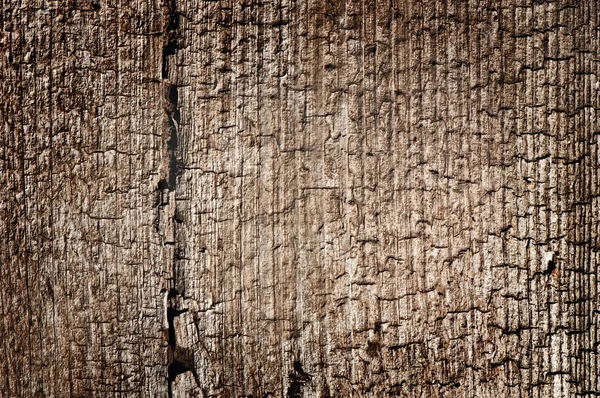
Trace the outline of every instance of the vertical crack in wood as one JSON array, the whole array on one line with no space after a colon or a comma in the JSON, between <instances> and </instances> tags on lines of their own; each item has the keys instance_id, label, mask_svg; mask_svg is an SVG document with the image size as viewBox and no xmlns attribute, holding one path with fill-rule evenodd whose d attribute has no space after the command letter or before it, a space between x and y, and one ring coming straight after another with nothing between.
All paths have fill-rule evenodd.
<instances>
[{"instance_id":1,"label":"vertical crack in wood","mask_svg":"<svg viewBox=\"0 0 600 398\"><path fill-rule=\"evenodd\" d=\"M304 371L301 362L295 361L293 365L293 371L289 373L289 386L287 390L287 398L302 398L303 396L302 388L306 383L311 381L313 376L310 374Z\"/></svg>"},{"instance_id":2,"label":"vertical crack in wood","mask_svg":"<svg viewBox=\"0 0 600 398\"><path fill-rule=\"evenodd\" d=\"M176 197L175 193L179 168L177 157L178 145L178 128L180 121L180 115L178 107L179 95L177 86L170 81L169 58L177 54L179 33L179 17L176 11L176 5L174 0L168 0L164 5L164 40L162 56L163 107L166 114L165 133L168 162L166 176L159 183L158 190L162 192L168 192L168 199L167 224L169 230L165 231L164 245L173 245L173 256L171 260L171 286L167 296L166 309L168 349L167 367L168 396L173 397L173 383L177 376L191 370L198 385L199 380L194 368L193 351L188 348L178 346L174 319L189 310L180 308L180 303L182 299L183 285L178 282L178 276L177 261L180 255L177 245L175 226L176 212ZM161 201L161 205L165 204L164 196Z\"/></svg>"}]
</instances>

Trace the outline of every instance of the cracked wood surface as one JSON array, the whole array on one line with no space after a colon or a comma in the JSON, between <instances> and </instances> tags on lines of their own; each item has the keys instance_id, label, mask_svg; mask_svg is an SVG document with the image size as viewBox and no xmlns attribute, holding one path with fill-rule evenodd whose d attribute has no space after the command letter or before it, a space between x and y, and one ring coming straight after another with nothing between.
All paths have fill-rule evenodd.
<instances>
[{"instance_id":1,"label":"cracked wood surface","mask_svg":"<svg viewBox=\"0 0 600 398\"><path fill-rule=\"evenodd\" d=\"M0 397L385 397L567 397L599 395L598 348L599 151L599 2L274 0L270 2L222 0L3 1L0 12Z\"/></svg>"}]
</instances>

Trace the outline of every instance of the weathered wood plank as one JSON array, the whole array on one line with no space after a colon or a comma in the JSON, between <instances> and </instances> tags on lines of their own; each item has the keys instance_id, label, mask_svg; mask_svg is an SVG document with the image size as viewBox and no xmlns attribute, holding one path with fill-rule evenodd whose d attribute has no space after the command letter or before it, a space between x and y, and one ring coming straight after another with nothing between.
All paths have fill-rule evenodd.
<instances>
[{"instance_id":1,"label":"weathered wood plank","mask_svg":"<svg viewBox=\"0 0 600 398\"><path fill-rule=\"evenodd\" d=\"M376 1L279 0L271 2L219 0L27 2L3 2L0 20L0 184L0 334L0 396L165 396L266 397L495 396L558 397L598 395L597 267L598 263L598 166L598 2Z\"/></svg>"}]
</instances>

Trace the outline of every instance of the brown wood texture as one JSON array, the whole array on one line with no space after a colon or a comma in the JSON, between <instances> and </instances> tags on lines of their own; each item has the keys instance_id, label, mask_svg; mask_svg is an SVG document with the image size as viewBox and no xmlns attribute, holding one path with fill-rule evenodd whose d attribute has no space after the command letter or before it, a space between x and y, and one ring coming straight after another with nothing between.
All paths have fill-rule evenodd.
<instances>
[{"instance_id":1,"label":"brown wood texture","mask_svg":"<svg viewBox=\"0 0 600 398\"><path fill-rule=\"evenodd\" d=\"M0 18L0 397L9 397L529 397L600 396L598 307L599 211L600 10L598 1L273 0L1 1Z\"/></svg>"}]
</instances>

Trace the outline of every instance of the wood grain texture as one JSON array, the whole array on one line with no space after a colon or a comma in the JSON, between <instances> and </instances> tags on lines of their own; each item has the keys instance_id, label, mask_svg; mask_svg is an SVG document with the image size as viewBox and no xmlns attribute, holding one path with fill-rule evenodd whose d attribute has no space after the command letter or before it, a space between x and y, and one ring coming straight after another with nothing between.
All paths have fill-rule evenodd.
<instances>
[{"instance_id":1,"label":"wood grain texture","mask_svg":"<svg viewBox=\"0 0 600 398\"><path fill-rule=\"evenodd\" d=\"M269 2L225 0L4 2L0 21L0 237L0 396L13 397L386 397L568 397L600 395L598 363L599 131L600 58L598 2L273 0Z\"/></svg>"}]
</instances>

